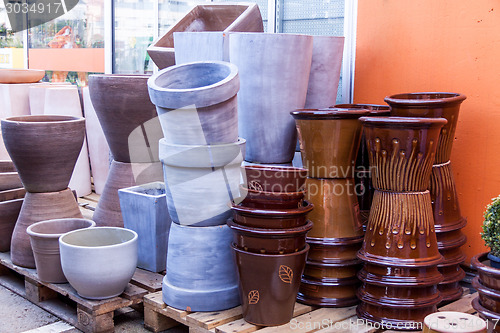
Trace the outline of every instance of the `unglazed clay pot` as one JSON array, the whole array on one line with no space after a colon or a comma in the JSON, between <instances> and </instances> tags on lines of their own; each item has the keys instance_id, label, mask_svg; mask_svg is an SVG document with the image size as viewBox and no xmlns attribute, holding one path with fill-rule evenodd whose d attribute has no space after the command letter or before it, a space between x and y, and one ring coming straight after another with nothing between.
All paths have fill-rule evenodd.
<instances>
[{"instance_id":1,"label":"unglazed clay pot","mask_svg":"<svg viewBox=\"0 0 500 333\"><path fill-rule=\"evenodd\" d=\"M298 252L305 248L306 242L306 234L313 226L312 222L309 221L306 225L294 228L286 229L273 229L253 228L240 225L229 219L226 224L233 230L233 245L248 252L268 254L284 254Z\"/></svg>"},{"instance_id":2,"label":"unglazed clay pot","mask_svg":"<svg viewBox=\"0 0 500 333\"><path fill-rule=\"evenodd\" d=\"M471 303L473 308L478 312L479 316L488 321L488 327L493 327L493 332L499 333L500 331L500 327L497 326L497 324L500 320L500 314L493 311L489 310L482 305L480 301L480 297L476 297Z\"/></svg>"},{"instance_id":3,"label":"unglazed clay pot","mask_svg":"<svg viewBox=\"0 0 500 333\"><path fill-rule=\"evenodd\" d=\"M147 82L149 76L141 75L101 74L103 75L89 75L89 86L91 101L99 119L114 160L127 163L133 162L140 163L149 163L159 161L158 154L158 140L163 137L155 106L151 103L148 92Z\"/></svg>"},{"instance_id":4,"label":"unglazed clay pot","mask_svg":"<svg viewBox=\"0 0 500 333\"><path fill-rule=\"evenodd\" d=\"M240 193L243 199L241 205L252 208L265 209L289 209L302 206L302 202L305 195L305 191L293 192L268 192L250 189L240 186Z\"/></svg>"},{"instance_id":5,"label":"unglazed clay pot","mask_svg":"<svg viewBox=\"0 0 500 333\"><path fill-rule=\"evenodd\" d=\"M10 190L13 189L23 187L23 185L19 176L17 172L0 172L0 191Z\"/></svg>"},{"instance_id":6,"label":"unglazed clay pot","mask_svg":"<svg viewBox=\"0 0 500 333\"><path fill-rule=\"evenodd\" d=\"M148 81L149 92L151 100L156 106L164 137L165 142L170 144L201 145L228 144L238 141L238 120L237 95L239 88L238 68L234 65L227 62L217 61L208 61L206 62L195 62L169 67L152 76Z\"/></svg>"},{"instance_id":7,"label":"unglazed clay pot","mask_svg":"<svg viewBox=\"0 0 500 333\"><path fill-rule=\"evenodd\" d=\"M15 189L2 191L0 191L0 202L17 199L24 198L26 191L24 188L19 188Z\"/></svg>"},{"instance_id":8,"label":"unglazed clay pot","mask_svg":"<svg viewBox=\"0 0 500 333\"><path fill-rule=\"evenodd\" d=\"M240 288L240 296L242 301L243 317L246 321L252 324L262 326L277 326L287 323L292 319L295 302L300 284L301 275L304 269L307 253L309 246L298 252L280 255L260 254L252 253L241 250L233 246L239 278Z\"/></svg>"},{"instance_id":9,"label":"unglazed clay pot","mask_svg":"<svg viewBox=\"0 0 500 333\"><path fill-rule=\"evenodd\" d=\"M356 156L361 136L361 124L357 119L370 113L369 111L356 109L352 110L348 109L325 109L323 110L305 109L291 112L295 120L299 136L303 164L304 168L308 169L308 176L315 178L349 178L354 177L355 163Z\"/></svg>"},{"instance_id":10,"label":"unglazed clay pot","mask_svg":"<svg viewBox=\"0 0 500 333\"><path fill-rule=\"evenodd\" d=\"M59 237L66 233L74 230L93 227L95 226L95 222L87 219L71 218L73 219L59 219L43 221L32 224L27 228L27 232L30 237L31 246L33 250L37 271L37 275L42 282L55 283L65 283L67 280L62 271L59 247Z\"/></svg>"},{"instance_id":11,"label":"unglazed clay pot","mask_svg":"<svg viewBox=\"0 0 500 333\"><path fill-rule=\"evenodd\" d=\"M482 319L477 316L466 313L450 311L440 311L429 315L424 318L424 325L422 333L455 333L467 331L469 333L487 333L487 323Z\"/></svg>"},{"instance_id":12,"label":"unglazed clay pot","mask_svg":"<svg viewBox=\"0 0 500 333\"><path fill-rule=\"evenodd\" d=\"M173 40L175 47L175 64L179 65L196 61L229 61L229 56L228 52L229 46L229 34L222 31L202 31L198 32L194 31L185 31L181 32L173 32Z\"/></svg>"},{"instance_id":13,"label":"unglazed clay pot","mask_svg":"<svg viewBox=\"0 0 500 333\"><path fill-rule=\"evenodd\" d=\"M485 287L490 288L496 290L500 290L500 269L495 268L490 266L489 258L487 258L488 254L486 251L486 253L482 253L475 256L471 259L471 267L477 270L479 277L480 281Z\"/></svg>"},{"instance_id":14,"label":"unglazed clay pot","mask_svg":"<svg viewBox=\"0 0 500 333\"><path fill-rule=\"evenodd\" d=\"M323 307L345 307L357 304L359 301L356 296L356 291L360 284L359 280L355 277L351 277L338 279L334 278L330 279L314 279L303 277L301 283L299 293L297 298L299 302L311 305Z\"/></svg>"},{"instance_id":15,"label":"unglazed clay pot","mask_svg":"<svg viewBox=\"0 0 500 333\"><path fill-rule=\"evenodd\" d=\"M247 149L246 160L255 163L290 163L293 159L296 142L296 134L295 123L289 113L293 109L303 108L305 104L311 66L313 46L313 37L304 35L265 33L230 33L229 38L229 50L230 62L238 66L240 79L240 91L238 95L238 113L239 135L247 140Z\"/></svg>"},{"instance_id":16,"label":"unglazed clay pot","mask_svg":"<svg viewBox=\"0 0 500 333\"><path fill-rule=\"evenodd\" d=\"M4 201L0 201L0 252L6 252L10 250L12 234L17 220L23 203L23 199L21 198L19 199L13 199Z\"/></svg>"},{"instance_id":17,"label":"unglazed clay pot","mask_svg":"<svg viewBox=\"0 0 500 333\"><path fill-rule=\"evenodd\" d=\"M9 172L17 172L17 171L12 161L8 160L0 160L0 173Z\"/></svg>"},{"instance_id":18,"label":"unglazed clay pot","mask_svg":"<svg viewBox=\"0 0 500 333\"><path fill-rule=\"evenodd\" d=\"M0 69L0 83L5 84L31 83L39 82L45 75L45 70L31 69Z\"/></svg>"},{"instance_id":19,"label":"unglazed clay pot","mask_svg":"<svg viewBox=\"0 0 500 333\"><path fill-rule=\"evenodd\" d=\"M160 142L160 157L163 164L164 176L166 185L168 210L173 222L184 225L199 226L211 226L225 224L227 219L231 216L230 205L231 199L240 197L239 186L241 177L240 166L245 154L245 139L239 139L236 143L216 145L181 145L169 144L163 138Z\"/></svg>"},{"instance_id":20,"label":"unglazed clay pot","mask_svg":"<svg viewBox=\"0 0 500 333\"><path fill-rule=\"evenodd\" d=\"M268 165L244 165L242 171L246 180L245 184L248 189L277 193L275 192L297 192L303 190L305 181L307 177L307 170L302 168L288 167L283 167Z\"/></svg>"},{"instance_id":21,"label":"unglazed clay pot","mask_svg":"<svg viewBox=\"0 0 500 333\"><path fill-rule=\"evenodd\" d=\"M27 192L17 221L12 235L11 252L11 259L14 265L30 268L35 268L35 262L29 238L26 229L31 225L37 222L53 219L68 218L83 218L74 195L71 190L68 188L60 192L37 193Z\"/></svg>"},{"instance_id":22,"label":"unglazed clay pot","mask_svg":"<svg viewBox=\"0 0 500 333\"><path fill-rule=\"evenodd\" d=\"M241 225L253 228L285 229L298 227L307 224L307 214L312 211L314 206L310 203L306 201L303 201L301 207L289 209L263 209L246 207L240 204L233 204L231 208L233 211L233 218L235 222Z\"/></svg>"},{"instance_id":23,"label":"unglazed clay pot","mask_svg":"<svg viewBox=\"0 0 500 333\"><path fill-rule=\"evenodd\" d=\"M81 297L92 299L105 299L115 297L122 293L135 272L137 263L137 234L133 231L125 228L105 227L97 227L75 230L67 233L59 238L60 253L62 270L71 285Z\"/></svg>"},{"instance_id":24,"label":"unglazed clay pot","mask_svg":"<svg viewBox=\"0 0 500 333\"><path fill-rule=\"evenodd\" d=\"M163 280L163 300L166 304L175 308L190 311L218 311L232 308L240 304L238 292L238 282L235 265L231 251L232 232L227 225L204 227L194 227L184 226L173 223L171 227L168 245L166 274Z\"/></svg>"},{"instance_id":25,"label":"unglazed clay pot","mask_svg":"<svg viewBox=\"0 0 500 333\"><path fill-rule=\"evenodd\" d=\"M68 186L73 170L84 140L85 130L85 119L69 116L23 116L21 117L12 117L0 120L5 145L18 171L25 189L30 192L55 192L64 190Z\"/></svg>"}]
</instances>

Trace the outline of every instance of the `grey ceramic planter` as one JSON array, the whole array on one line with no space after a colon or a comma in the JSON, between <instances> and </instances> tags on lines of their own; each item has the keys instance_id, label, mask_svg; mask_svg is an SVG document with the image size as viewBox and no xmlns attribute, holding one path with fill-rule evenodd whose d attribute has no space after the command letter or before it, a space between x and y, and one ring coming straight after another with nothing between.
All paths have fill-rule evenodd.
<instances>
[{"instance_id":1,"label":"grey ceramic planter","mask_svg":"<svg viewBox=\"0 0 500 333\"><path fill-rule=\"evenodd\" d=\"M154 182L146 184L118 190L123 219L125 228L133 230L138 234L138 267L155 272L165 271L166 265L167 245L171 222L167 207L165 185L163 182Z\"/></svg>"},{"instance_id":2,"label":"grey ceramic planter","mask_svg":"<svg viewBox=\"0 0 500 333\"><path fill-rule=\"evenodd\" d=\"M172 224L170 232L167 259L167 272L163 282L163 302L175 308L191 311L218 311L234 307L240 304L236 269L230 245L232 240L232 233L228 226L224 225L211 227L191 227Z\"/></svg>"}]
</instances>

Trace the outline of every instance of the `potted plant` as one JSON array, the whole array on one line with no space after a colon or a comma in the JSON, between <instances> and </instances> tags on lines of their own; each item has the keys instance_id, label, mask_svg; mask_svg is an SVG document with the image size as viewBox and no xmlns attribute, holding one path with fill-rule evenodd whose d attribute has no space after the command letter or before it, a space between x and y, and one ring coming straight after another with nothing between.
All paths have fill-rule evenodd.
<instances>
[{"instance_id":1,"label":"potted plant","mask_svg":"<svg viewBox=\"0 0 500 333\"><path fill-rule=\"evenodd\" d=\"M490 258L491 266L495 268L500 268L500 195L499 197L494 198L490 204L486 208L484 215L483 230L481 234L482 239L485 241L485 245L489 247L490 251L487 257Z\"/></svg>"}]
</instances>

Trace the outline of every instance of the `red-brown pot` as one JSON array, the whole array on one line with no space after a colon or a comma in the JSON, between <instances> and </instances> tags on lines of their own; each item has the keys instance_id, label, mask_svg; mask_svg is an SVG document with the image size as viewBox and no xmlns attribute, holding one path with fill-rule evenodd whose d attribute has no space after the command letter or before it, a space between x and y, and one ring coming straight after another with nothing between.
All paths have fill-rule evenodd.
<instances>
[{"instance_id":1,"label":"red-brown pot","mask_svg":"<svg viewBox=\"0 0 500 333\"><path fill-rule=\"evenodd\" d=\"M297 300L302 303L315 306L326 307L345 307L357 304L359 301L356 296L356 291L358 288L360 283L358 279L354 277L339 279L323 279L319 280L315 279L311 279L303 277L301 283Z\"/></svg>"},{"instance_id":2,"label":"red-brown pot","mask_svg":"<svg viewBox=\"0 0 500 333\"><path fill-rule=\"evenodd\" d=\"M344 263L347 261L357 260L357 253L361 247L363 241L363 237L360 237L352 239L322 239L307 237L306 241L310 246L310 250L308 256L308 260L327 263Z\"/></svg>"},{"instance_id":3,"label":"red-brown pot","mask_svg":"<svg viewBox=\"0 0 500 333\"><path fill-rule=\"evenodd\" d=\"M285 229L299 227L305 225L307 222L307 214L312 211L314 206L310 203L304 200L301 207L289 209L274 209L270 210L255 208L245 207L240 204L233 204L231 208L233 212L233 218L235 222L241 225L254 228L277 229Z\"/></svg>"},{"instance_id":4,"label":"red-brown pot","mask_svg":"<svg viewBox=\"0 0 500 333\"><path fill-rule=\"evenodd\" d=\"M253 208L268 209L287 209L301 207L305 195L305 191L293 192L270 192L248 189L240 185L240 193L244 198L241 203L242 206Z\"/></svg>"},{"instance_id":5,"label":"red-brown pot","mask_svg":"<svg viewBox=\"0 0 500 333\"><path fill-rule=\"evenodd\" d=\"M487 287L482 284L477 275L472 282L472 287L478 291L481 304L483 306L487 309L496 313L500 313L500 291L493 289Z\"/></svg>"},{"instance_id":6,"label":"red-brown pot","mask_svg":"<svg viewBox=\"0 0 500 333\"><path fill-rule=\"evenodd\" d=\"M303 190L304 185L307 175L307 169L291 167L270 166L256 165L246 165L242 167L242 173L246 179L246 187L253 190L263 191L276 193L277 192L298 192Z\"/></svg>"},{"instance_id":7,"label":"red-brown pot","mask_svg":"<svg viewBox=\"0 0 500 333\"><path fill-rule=\"evenodd\" d=\"M341 263L337 263L319 262L308 260L305 267L303 277L307 279L314 279L319 280L324 279L328 280L333 279L343 279L356 277L358 272L362 265L361 261L357 259L352 260L347 260Z\"/></svg>"},{"instance_id":8,"label":"red-brown pot","mask_svg":"<svg viewBox=\"0 0 500 333\"><path fill-rule=\"evenodd\" d=\"M17 199L4 201L0 202L0 252L6 252L10 250L12 234L17 220L23 203L23 198Z\"/></svg>"},{"instance_id":9,"label":"red-brown pot","mask_svg":"<svg viewBox=\"0 0 500 333\"><path fill-rule=\"evenodd\" d=\"M488 252L484 252L475 256L471 259L471 267L477 270L478 275L481 282L485 287L490 288L496 290L500 290L500 269L494 268L489 265Z\"/></svg>"},{"instance_id":10,"label":"red-brown pot","mask_svg":"<svg viewBox=\"0 0 500 333\"><path fill-rule=\"evenodd\" d=\"M479 316L488 321L488 327L492 327L493 328L492 332L500 333L500 325L499 327L498 323L500 320L500 313L495 312L488 309L482 305L480 301L480 297L478 296L471 303L473 308L478 312Z\"/></svg>"}]
</instances>

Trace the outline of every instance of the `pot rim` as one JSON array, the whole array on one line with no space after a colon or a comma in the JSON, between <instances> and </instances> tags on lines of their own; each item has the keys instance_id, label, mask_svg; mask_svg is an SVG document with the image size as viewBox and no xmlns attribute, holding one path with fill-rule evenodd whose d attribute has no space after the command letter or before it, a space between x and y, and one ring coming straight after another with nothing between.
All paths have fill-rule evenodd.
<instances>
[{"instance_id":1,"label":"pot rim","mask_svg":"<svg viewBox=\"0 0 500 333\"><path fill-rule=\"evenodd\" d=\"M487 309L480 303L479 296L477 296L477 297L473 299L471 303L473 308L486 318L490 320L496 320L500 319L500 315L492 311Z\"/></svg>"},{"instance_id":2,"label":"pot rim","mask_svg":"<svg viewBox=\"0 0 500 333\"><path fill-rule=\"evenodd\" d=\"M16 116L5 118L1 120L2 123L17 124L30 124L36 126L42 126L50 124L75 123L85 122L85 118L81 117L70 116L56 115L25 115L23 116Z\"/></svg>"},{"instance_id":3,"label":"pot rim","mask_svg":"<svg viewBox=\"0 0 500 333\"><path fill-rule=\"evenodd\" d=\"M479 279L479 276L475 276L472 281L472 285L474 289L476 289L481 295L481 293L490 298L496 299L494 300L498 302L500 301L500 291L487 287L483 284L481 282Z\"/></svg>"},{"instance_id":4,"label":"pot rim","mask_svg":"<svg viewBox=\"0 0 500 333\"><path fill-rule=\"evenodd\" d=\"M247 169L259 171L268 171L275 172L273 171L280 172L294 174L299 174L305 173L304 177L298 177L300 178L304 178L304 180L307 176L308 169L291 166L281 166L259 165L242 165L241 168L247 170Z\"/></svg>"},{"instance_id":5,"label":"pot rim","mask_svg":"<svg viewBox=\"0 0 500 333\"><path fill-rule=\"evenodd\" d=\"M371 116L381 116L386 114L389 115L391 109L389 105L373 104L354 103L348 104L350 103L345 103L343 104L337 104L331 107L332 108L349 109L358 109L369 110Z\"/></svg>"},{"instance_id":6,"label":"pot rim","mask_svg":"<svg viewBox=\"0 0 500 333\"><path fill-rule=\"evenodd\" d=\"M271 257L280 258L295 256L298 256L308 252L309 250L309 246L307 243L304 248L304 249L301 250L296 252L281 254L266 254L249 252L238 248L233 244L235 243L231 243L231 248L236 252L238 252L242 254L247 255L265 258Z\"/></svg>"},{"instance_id":7,"label":"pot rim","mask_svg":"<svg viewBox=\"0 0 500 333\"><path fill-rule=\"evenodd\" d=\"M239 184L240 190L246 191L251 194L254 198L257 197L264 196L273 197L277 199L284 197L286 198L289 197L295 198L298 197L304 197L305 195L305 190L292 192L284 192L264 191L251 189L247 187L246 188L243 184Z\"/></svg>"},{"instance_id":8,"label":"pot rim","mask_svg":"<svg viewBox=\"0 0 500 333\"><path fill-rule=\"evenodd\" d=\"M279 33L261 32L228 32L229 36L255 36L258 38L265 38L270 37L268 38L283 39L290 39L299 37L302 38L311 39L315 37L316 36L306 34L290 33L283 33L277 34ZM331 36L334 37L336 36Z\"/></svg>"},{"instance_id":9,"label":"pot rim","mask_svg":"<svg viewBox=\"0 0 500 333\"><path fill-rule=\"evenodd\" d=\"M19 198L15 199L8 200L2 201L0 201L0 207L4 206L5 204L5 206L9 204L11 204L15 202L18 203L16 202L22 201L25 199L23 198Z\"/></svg>"},{"instance_id":10,"label":"pot rim","mask_svg":"<svg viewBox=\"0 0 500 333\"><path fill-rule=\"evenodd\" d=\"M301 284L304 283L319 286L326 287L341 286L352 285L361 284L361 283L357 278L356 276L352 277L342 278L332 278L319 280L311 278L305 278L304 275L301 279Z\"/></svg>"},{"instance_id":11,"label":"pot rim","mask_svg":"<svg viewBox=\"0 0 500 333\"><path fill-rule=\"evenodd\" d=\"M89 75L89 82L91 78L102 80L106 79L119 78L127 78L125 79L137 78L141 79L142 78L150 78L151 76L152 75L142 74L93 74Z\"/></svg>"},{"instance_id":12,"label":"pot rim","mask_svg":"<svg viewBox=\"0 0 500 333\"><path fill-rule=\"evenodd\" d=\"M98 249L96 250L111 248L117 248L127 246L131 243L135 242L138 238L138 234L134 231L130 229L118 227L92 227L94 228L77 229L64 234L59 238L59 243L60 245L75 249ZM93 233L95 230L104 230L102 229L126 231L133 235L133 238L124 242L116 244L107 245L101 246L89 246L75 245L65 242L64 239L67 236L76 233L82 233L87 232L91 229Z\"/></svg>"},{"instance_id":13,"label":"pot rim","mask_svg":"<svg viewBox=\"0 0 500 333\"><path fill-rule=\"evenodd\" d=\"M359 119L365 127L380 127L376 125L383 125L388 128L393 127L400 127L406 129L414 127L423 128L437 127L441 127L448 123L447 119L443 118L435 118L413 117L391 117L393 116L385 117L375 117L369 116L359 118Z\"/></svg>"},{"instance_id":14,"label":"pot rim","mask_svg":"<svg viewBox=\"0 0 500 333\"><path fill-rule=\"evenodd\" d=\"M456 103L460 104L466 99L465 95L459 93L443 92L414 92L412 93L402 93L386 96L384 99L385 102L392 106L404 106L417 107L427 105L436 105L443 104Z\"/></svg>"},{"instance_id":15,"label":"pot rim","mask_svg":"<svg viewBox=\"0 0 500 333\"><path fill-rule=\"evenodd\" d=\"M499 276L500 274L500 269L495 268L484 264L481 262L487 260L487 257L489 253L489 251L478 254L471 259L471 267L479 271L488 275L492 275Z\"/></svg>"},{"instance_id":16,"label":"pot rim","mask_svg":"<svg viewBox=\"0 0 500 333\"><path fill-rule=\"evenodd\" d=\"M304 199L302 207L298 208L280 209L266 209L245 207L240 204L231 203L231 209L242 215L246 215L257 216L264 215L273 218L286 217L286 218L297 215L304 215L310 212L314 208L313 204L305 200Z\"/></svg>"},{"instance_id":17,"label":"pot rim","mask_svg":"<svg viewBox=\"0 0 500 333\"><path fill-rule=\"evenodd\" d=\"M50 224L57 222L72 220L91 222L89 226L69 231L73 231L87 228L91 228L96 226L96 224L93 220L82 218L62 218L60 219L53 219L41 221L34 223L28 227L26 232L31 236L41 238L57 238L69 232L63 233L41 233L33 231L32 229L39 225Z\"/></svg>"},{"instance_id":18,"label":"pot rim","mask_svg":"<svg viewBox=\"0 0 500 333\"><path fill-rule=\"evenodd\" d=\"M246 143L246 139L242 138L243 137L238 137L238 141L230 143L218 144L207 144L209 145L197 144L192 145L188 144L175 144L166 142L166 138L162 138L159 140L159 144L163 146L169 147L173 147L189 149L201 148L208 149L215 149L229 147L234 146L238 146L242 145Z\"/></svg>"},{"instance_id":19,"label":"pot rim","mask_svg":"<svg viewBox=\"0 0 500 333\"><path fill-rule=\"evenodd\" d=\"M357 108L347 109L337 108L333 108L315 109L298 109L294 111L290 112L294 119L299 120L314 120L353 119L357 119L361 117L370 115L370 111L366 109L355 109Z\"/></svg>"},{"instance_id":20,"label":"pot rim","mask_svg":"<svg viewBox=\"0 0 500 333\"><path fill-rule=\"evenodd\" d=\"M270 237L293 238L305 233L311 230L313 226L313 222L308 219L306 224L298 227L282 229L270 229L250 227L239 224L234 221L233 218L229 218L226 223L233 231L245 234L252 237L261 237L266 238Z\"/></svg>"}]
</instances>

